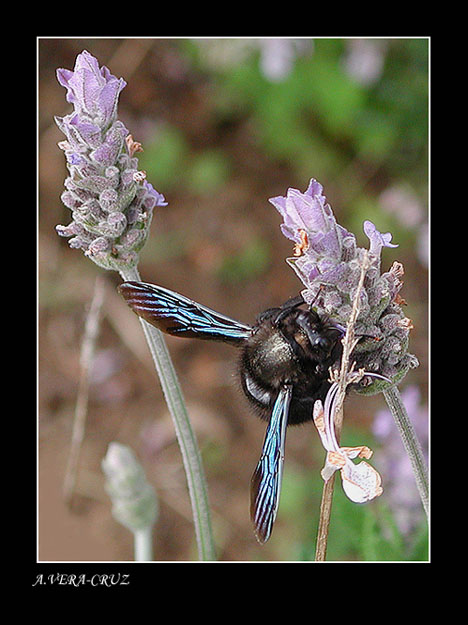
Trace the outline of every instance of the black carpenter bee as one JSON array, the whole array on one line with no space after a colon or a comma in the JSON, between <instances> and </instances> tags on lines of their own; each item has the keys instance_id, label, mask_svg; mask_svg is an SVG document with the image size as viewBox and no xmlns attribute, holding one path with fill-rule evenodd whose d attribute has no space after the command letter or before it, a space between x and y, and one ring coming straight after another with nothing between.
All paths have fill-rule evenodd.
<instances>
[{"instance_id":1,"label":"black carpenter bee","mask_svg":"<svg viewBox=\"0 0 468 625\"><path fill-rule=\"evenodd\" d=\"M251 516L257 539L263 544L269 539L278 508L281 484L287 426L303 423L313 419L313 403L318 399L324 400L329 387L329 367L337 363L341 357L343 329L310 308L300 308L305 303L302 296L292 298L279 307L269 309L259 315L254 326L246 325L207 308L179 294L159 286L140 282L124 282L117 288L128 304L141 318L166 333L175 336L227 342L240 348L239 371L243 391L259 416L268 422L262 453L251 480Z\"/></svg>"}]
</instances>

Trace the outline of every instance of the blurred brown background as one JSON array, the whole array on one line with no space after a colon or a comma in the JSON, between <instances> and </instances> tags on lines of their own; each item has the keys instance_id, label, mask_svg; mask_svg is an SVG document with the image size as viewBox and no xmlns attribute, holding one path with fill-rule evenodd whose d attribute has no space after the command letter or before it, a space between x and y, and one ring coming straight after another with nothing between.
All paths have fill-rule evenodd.
<instances>
[{"instance_id":1,"label":"blurred brown background","mask_svg":"<svg viewBox=\"0 0 468 625\"><path fill-rule=\"evenodd\" d=\"M398 259L407 269L402 295L414 325L410 351L420 359L420 367L408 375L402 386L417 385L424 404L427 392L427 114L428 40L309 40L272 42L268 40L94 39L39 39L39 382L39 426L38 559L44 561L132 561L132 534L113 519L100 464L111 440L132 446L159 496L160 512L154 535L155 560L166 561L197 560L190 506L179 449L140 325L116 293L119 275L100 269L56 235L55 225L70 223L69 212L59 200L67 172L63 153L56 145L63 137L53 119L72 110L54 74L58 67L73 69L76 56L85 48L127 84L120 97L119 117L145 149L139 160L153 186L164 194L170 205L156 210L150 236L139 265L142 279L166 286L243 322L252 322L259 312L298 293L302 286L284 259L292 253L291 243L280 234L280 216L268 200L294 186L304 192L312 176L319 180L340 224L355 232L359 245L368 246L361 222L369 217L382 232L390 230L399 249L383 251L383 271ZM322 483L319 474L325 457L312 425L289 429L282 500L273 537L263 548L256 543L249 520L249 482L261 450L265 426L254 418L237 385L235 350L226 345L166 338L180 378L206 469L216 543L221 561L312 560ZM80 352L84 326L98 275L104 280L104 295L76 493L69 506L62 495L80 374ZM329 554L332 559L361 560L358 514L339 492ZM382 397L348 398L343 441L373 446L371 428L374 413L385 406ZM379 515L378 503L371 514Z\"/></svg>"}]
</instances>

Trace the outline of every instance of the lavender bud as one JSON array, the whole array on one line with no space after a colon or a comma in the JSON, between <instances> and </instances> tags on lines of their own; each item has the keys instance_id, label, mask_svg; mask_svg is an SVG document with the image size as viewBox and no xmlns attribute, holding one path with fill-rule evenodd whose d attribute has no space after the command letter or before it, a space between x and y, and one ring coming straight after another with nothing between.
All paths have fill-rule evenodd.
<instances>
[{"instance_id":1,"label":"lavender bud","mask_svg":"<svg viewBox=\"0 0 468 625\"><path fill-rule=\"evenodd\" d=\"M124 232L126 228L127 224L127 220L124 214L120 212L114 212L109 214L106 222L101 222L100 227L102 228L102 232L106 233L107 236L114 238L120 237Z\"/></svg>"},{"instance_id":2,"label":"lavender bud","mask_svg":"<svg viewBox=\"0 0 468 625\"><path fill-rule=\"evenodd\" d=\"M82 236L75 236L69 240L69 244L70 248L75 249L81 249L85 251L85 254L89 246L89 241L86 237Z\"/></svg>"},{"instance_id":3,"label":"lavender bud","mask_svg":"<svg viewBox=\"0 0 468 625\"><path fill-rule=\"evenodd\" d=\"M147 480L143 470L132 450L128 447L119 443L114 442L109 444L108 451L102 463L102 468L106 478L106 489L112 500L113 507L112 511L115 519L133 532L153 526L158 515L158 502L153 488Z\"/></svg>"},{"instance_id":4,"label":"lavender bud","mask_svg":"<svg viewBox=\"0 0 468 625\"><path fill-rule=\"evenodd\" d=\"M81 206L81 202L79 198L73 193L69 191L64 191L61 195L61 199L64 205L71 210L75 209Z\"/></svg>"},{"instance_id":5,"label":"lavender bud","mask_svg":"<svg viewBox=\"0 0 468 625\"><path fill-rule=\"evenodd\" d=\"M154 207L167 205L165 199L145 179L144 172L138 171L138 160L134 155L138 143L128 140L129 134L123 123L116 118L119 94L126 85L124 79L116 79L105 66L100 68L97 59L84 50L76 59L74 70L57 69L58 82L67 89L66 99L74 106L73 112L64 117L56 117L56 123L66 136L66 141L61 141L59 147L64 150L70 175L65 182L66 191L62 195L62 202L72 211L73 223L66 227L57 225L58 234L68 237L75 236L69 242L70 246L80 249L99 266L117 271L135 266L139 261L138 252L142 248L148 235ZM131 234L136 227L138 233Z\"/></svg>"},{"instance_id":6,"label":"lavender bud","mask_svg":"<svg viewBox=\"0 0 468 625\"><path fill-rule=\"evenodd\" d=\"M101 254L109 250L109 240L105 237L97 237L89 244L88 248L88 252L90 257Z\"/></svg>"},{"instance_id":7,"label":"lavender bud","mask_svg":"<svg viewBox=\"0 0 468 625\"><path fill-rule=\"evenodd\" d=\"M83 232L83 229L77 222L73 222L67 226L57 225L56 228L57 233L61 236L68 237L79 234Z\"/></svg>"}]
</instances>

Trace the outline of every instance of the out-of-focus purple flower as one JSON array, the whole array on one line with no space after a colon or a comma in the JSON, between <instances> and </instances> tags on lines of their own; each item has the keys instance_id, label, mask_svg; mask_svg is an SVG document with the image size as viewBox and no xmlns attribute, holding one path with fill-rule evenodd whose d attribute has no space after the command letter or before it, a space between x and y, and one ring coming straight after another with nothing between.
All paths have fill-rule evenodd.
<instances>
[{"instance_id":1,"label":"out-of-focus purple flower","mask_svg":"<svg viewBox=\"0 0 468 625\"><path fill-rule=\"evenodd\" d=\"M266 38L257 40L256 42L260 50L260 68L265 77L270 81L275 82L279 82L286 79L292 71L297 58L304 54L313 50L313 40L284 38Z\"/></svg>"},{"instance_id":2,"label":"out-of-focus purple flower","mask_svg":"<svg viewBox=\"0 0 468 625\"><path fill-rule=\"evenodd\" d=\"M364 39L357 38L345 40L347 48L343 64L346 72L362 85L370 85L376 82L380 78L383 68L387 45L386 40Z\"/></svg>"},{"instance_id":3,"label":"out-of-focus purple flower","mask_svg":"<svg viewBox=\"0 0 468 625\"><path fill-rule=\"evenodd\" d=\"M409 533L421 520L422 514L420 499L414 478L410 460L404 448L390 411L385 408L376 413L373 424L373 433L382 446L379 455L379 465L385 478L386 492L391 501L396 521L401 531L405 534ZM402 391L401 396L407 412L426 456L428 447L428 415L427 406L422 405L420 392L417 386L411 385Z\"/></svg>"},{"instance_id":4,"label":"out-of-focus purple flower","mask_svg":"<svg viewBox=\"0 0 468 625\"><path fill-rule=\"evenodd\" d=\"M287 259L305 286L302 294L306 302L345 326L350 316L355 293L358 286L365 249L357 246L355 236L337 223L334 214L323 193L322 185L312 178L305 193L290 187L286 195L269 199L283 217L281 228L284 235L295 243L294 256ZM355 329L356 333L365 337L354 350L355 363L367 371L379 373L397 384L410 368L417 366L417 359L407 352L409 331L412 325L401 310L399 294L402 284L403 267L396 262L388 272L381 274L380 269L382 247L398 247L391 242L392 237L390 233L381 234L372 222L364 221L364 230L370 241L369 257L371 262L367 270L361 295L360 310ZM359 392L372 393L379 392L386 383L379 380L364 388L360 388Z\"/></svg>"},{"instance_id":5,"label":"out-of-focus purple flower","mask_svg":"<svg viewBox=\"0 0 468 625\"><path fill-rule=\"evenodd\" d=\"M297 60L303 56L313 54L314 48L314 40L302 38L273 38L251 39L203 39L199 38L191 40L198 48L202 63L208 66L213 71L225 71L239 66L253 55L259 56L259 68L265 79L271 82L280 82L286 80L293 70Z\"/></svg>"},{"instance_id":6,"label":"out-of-focus purple flower","mask_svg":"<svg viewBox=\"0 0 468 625\"><path fill-rule=\"evenodd\" d=\"M133 140L123 123L116 118L119 94L126 84L122 78L118 79L105 67L99 67L98 60L86 51L77 56L74 70L57 69L58 82L67 89L67 101L73 104L74 110L68 116L54 118L67 140L59 142L59 147L64 150L70 175L65 181L66 190L61 197L63 202L72 212L72 222L67 226L56 226L58 235L70 237L70 247L80 249L102 268L118 270L135 266L139 258L139 252L147 239L154 207L167 205L163 195L159 193L145 180L146 173L138 170L138 160L134 155L142 146Z\"/></svg>"}]
</instances>

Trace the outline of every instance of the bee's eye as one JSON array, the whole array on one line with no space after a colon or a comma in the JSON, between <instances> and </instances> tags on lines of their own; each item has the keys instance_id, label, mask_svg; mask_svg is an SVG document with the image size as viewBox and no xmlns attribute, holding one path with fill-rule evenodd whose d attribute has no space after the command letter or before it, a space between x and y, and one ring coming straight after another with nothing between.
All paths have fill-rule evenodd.
<instances>
[{"instance_id":1,"label":"bee's eye","mask_svg":"<svg viewBox=\"0 0 468 625\"><path fill-rule=\"evenodd\" d=\"M330 343L329 339L323 337L319 337L318 341L317 342L318 346L324 349L329 347Z\"/></svg>"},{"instance_id":2,"label":"bee's eye","mask_svg":"<svg viewBox=\"0 0 468 625\"><path fill-rule=\"evenodd\" d=\"M316 351L328 353L329 349L330 351L331 344L329 339L313 332L306 335L303 331L297 332L294 336L295 341L305 350L310 349Z\"/></svg>"},{"instance_id":3,"label":"bee's eye","mask_svg":"<svg viewBox=\"0 0 468 625\"><path fill-rule=\"evenodd\" d=\"M327 351L328 351L330 347L330 343L329 339L322 336L317 336L313 343L313 347L315 347L320 350Z\"/></svg>"}]
</instances>

